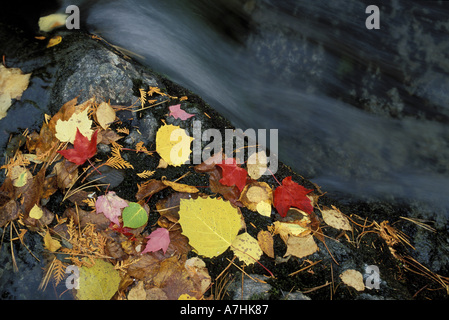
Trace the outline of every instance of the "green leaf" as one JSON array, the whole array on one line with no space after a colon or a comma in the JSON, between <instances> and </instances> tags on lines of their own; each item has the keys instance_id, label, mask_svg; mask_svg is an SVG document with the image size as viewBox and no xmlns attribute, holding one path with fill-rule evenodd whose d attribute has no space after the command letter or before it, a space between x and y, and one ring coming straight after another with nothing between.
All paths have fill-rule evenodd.
<instances>
[{"instance_id":1,"label":"green leaf","mask_svg":"<svg viewBox=\"0 0 449 320\"><path fill-rule=\"evenodd\" d=\"M124 227L134 228L138 228L146 224L148 220L148 217L147 213L143 207L137 203L133 202L129 202L129 206L124 209L122 213L122 216Z\"/></svg>"}]
</instances>

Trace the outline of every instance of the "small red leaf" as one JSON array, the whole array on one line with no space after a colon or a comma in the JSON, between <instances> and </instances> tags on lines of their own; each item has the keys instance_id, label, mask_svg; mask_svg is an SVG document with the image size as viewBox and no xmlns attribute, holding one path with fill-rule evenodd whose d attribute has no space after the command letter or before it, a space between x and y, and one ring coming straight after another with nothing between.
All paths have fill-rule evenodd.
<instances>
[{"instance_id":1,"label":"small red leaf","mask_svg":"<svg viewBox=\"0 0 449 320\"><path fill-rule=\"evenodd\" d=\"M87 160L95 155L97 150L96 144L97 140L97 130L92 135L91 140L82 135L78 128L75 137L74 144L74 148L65 150L58 151L63 157L72 162L78 165L82 165Z\"/></svg>"},{"instance_id":2,"label":"small red leaf","mask_svg":"<svg viewBox=\"0 0 449 320\"><path fill-rule=\"evenodd\" d=\"M144 250L141 253L143 254L149 252L155 252L161 249L162 249L164 253L164 255L170 243L169 231L167 229L163 228L159 228L154 231L149 235L150 236L145 237L149 239Z\"/></svg>"},{"instance_id":3,"label":"small red leaf","mask_svg":"<svg viewBox=\"0 0 449 320\"><path fill-rule=\"evenodd\" d=\"M169 116L172 116L177 119L186 120L194 116L194 114L190 114L180 108L181 106L181 104L177 104L179 105L174 105L169 107L170 112Z\"/></svg>"},{"instance_id":4,"label":"small red leaf","mask_svg":"<svg viewBox=\"0 0 449 320\"><path fill-rule=\"evenodd\" d=\"M218 164L216 165L222 169L222 175L224 177L220 179L219 182L227 186L232 186L234 185L238 187L241 193L244 188L246 184L247 176L247 171L237 165L236 161L233 157L231 165L226 163L222 164ZM228 160L225 162L229 162L229 158Z\"/></svg>"},{"instance_id":5,"label":"small red leaf","mask_svg":"<svg viewBox=\"0 0 449 320\"><path fill-rule=\"evenodd\" d=\"M279 214L284 218L291 206L299 209L309 214L313 213L313 208L311 200L305 195L313 191L302 186L293 181L291 176L284 178L281 186L277 187L274 193L274 199L273 203Z\"/></svg>"}]
</instances>

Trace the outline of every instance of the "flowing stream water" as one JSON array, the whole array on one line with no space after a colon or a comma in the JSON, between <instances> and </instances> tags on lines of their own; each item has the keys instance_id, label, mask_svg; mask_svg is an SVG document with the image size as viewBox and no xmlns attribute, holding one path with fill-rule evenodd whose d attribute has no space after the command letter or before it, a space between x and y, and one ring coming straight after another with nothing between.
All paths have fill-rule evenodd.
<instances>
[{"instance_id":1,"label":"flowing stream water","mask_svg":"<svg viewBox=\"0 0 449 320\"><path fill-rule=\"evenodd\" d=\"M449 3L442 1L411 1L395 0L378 4L381 29L366 29L365 22L370 14L365 12L368 5L377 3L357 0L343 1L260 0L236 1L201 1L167 0L161 1L121 0L117 1L99 1L81 8L81 18L92 32L98 33L112 43L135 53L140 61L198 94L240 128L278 129L280 159L336 197L356 199L403 200L423 200L444 209L448 207L449 163L449 110L448 106L449 70Z\"/></svg>"}]
</instances>

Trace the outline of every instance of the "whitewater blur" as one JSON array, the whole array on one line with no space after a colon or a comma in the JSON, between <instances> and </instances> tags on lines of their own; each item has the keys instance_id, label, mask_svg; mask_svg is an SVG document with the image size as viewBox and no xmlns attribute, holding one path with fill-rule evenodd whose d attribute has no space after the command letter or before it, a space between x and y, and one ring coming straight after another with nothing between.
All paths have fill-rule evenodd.
<instances>
[{"instance_id":1,"label":"whitewater blur","mask_svg":"<svg viewBox=\"0 0 449 320\"><path fill-rule=\"evenodd\" d=\"M445 208L449 207L447 192L449 181L449 137L447 97L449 59L446 42L436 43L426 37L434 26L417 16L407 20L403 15L415 11L430 11L440 18L443 13L441 7L404 10L405 1L393 1L377 35L363 28L366 16L363 1L296 1L295 8L283 5L290 2L245 1L239 9L229 8L222 14L235 15L239 19L252 19L247 33L240 38L216 28L208 15L220 6L220 1L207 7L204 1L167 0L161 1L121 0L117 1L99 1L89 6L88 15L83 17L92 32L98 33L113 44L131 50L145 64L198 94L239 128L278 129L280 160L291 166L300 174L318 184L332 196L384 200L422 200ZM434 47L426 55L418 56L418 41ZM442 19L434 31L443 34L449 29Z\"/></svg>"}]
</instances>

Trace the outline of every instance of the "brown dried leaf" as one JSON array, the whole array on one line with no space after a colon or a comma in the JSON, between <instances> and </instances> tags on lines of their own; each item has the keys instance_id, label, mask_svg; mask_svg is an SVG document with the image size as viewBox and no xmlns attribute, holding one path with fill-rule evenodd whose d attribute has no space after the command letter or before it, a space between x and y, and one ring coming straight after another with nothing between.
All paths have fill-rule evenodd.
<instances>
[{"instance_id":1,"label":"brown dried leaf","mask_svg":"<svg viewBox=\"0 0 449 320\"><path fill-rule=\"evenodd\" d=\"M136 194L136 199L139 201L147 197L151 197L154 194L166 188L167 186L162 181L154 179L152 179L148 181L139 185L138 183L138 191Z\"/></svg>"},{"instance_id":2,"label":"brown dried leaf","mask_svg":"<svg viewBox=\"0 0 449 320\"><path fill-rule=\"evenodd\" d=\"M263 230L262 230L258 233L257 237L259 245L264 253L268 255L269 257L274 258L274 252L273 245L274 243L273 238L270 232Z\"/></svg>"}]
</instances>

